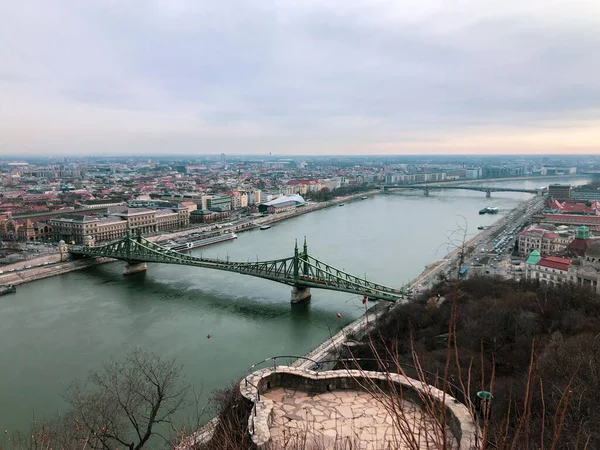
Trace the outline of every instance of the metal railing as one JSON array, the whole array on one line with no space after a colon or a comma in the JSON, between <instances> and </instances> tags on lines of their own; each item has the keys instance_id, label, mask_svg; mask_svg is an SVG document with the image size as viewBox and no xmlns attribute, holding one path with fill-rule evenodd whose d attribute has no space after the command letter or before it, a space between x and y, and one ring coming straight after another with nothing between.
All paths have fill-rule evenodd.
<instances>
[{"instance_id":1,"label":"metal railing","mask_svg":"<svg viewBox=\"0 0 600 450\"><path fill-rule=\"evenodd\" d=\"M248 368L247 373L244 378L244 382L246 387L249 385L253 387L255 391L252 411L251 422L252 426L251 433L254 434L255 430L254 418L256 417L256 406L260 399L260 391L258 387L248 380L249 374L257 370L257 367L268 362L273 361L273 369L277 369L277 359L287 358L296 360L301 359L307 360L312 362L318 366L318 362L309 358L303 356L287 355L279 355L267 358L254 364Z\"/></svg>"},{"instance_id":2,"label":"metal railing","mask_svg":"<svg viewBox=\"0 0 600 450\"><path fill-rule=\"evenodd\" d=\"M399 373L399 367L406 376L418 380L436 388L442 390L447 394L451 396L455 401L463 404L471 411L476 411L476 407L473 403L468 395L459 386L445 379L438 374L421 369L411 364L388 360L381 360L374 358L341 358L319 361L303 356L284 355L269 357L250 366L244 379L246 387L249 385L253 387L255 391L252 415L252 435L255 432L254 421L256 414L256 405L260 398L260 391L258 387L248 380L248 376L262 365L272 362L273 369L277 369L277 359L307 360L313 363L311 370L318 371L324 366L334 364L334 370L341 370L335 366L342 365L344 370L370 370L365 368L359 363L374 363L376 368L371 370L387 373ZM475 436L476 444L476 448L479 448L479 442L481 438L477 432ZM496 445L488 440L486 444L491 448L497 448ZM347 363L351 363L356 367L350 367ZM477 421L477 415L473 418Z\"/></svg>"}]
</instances>

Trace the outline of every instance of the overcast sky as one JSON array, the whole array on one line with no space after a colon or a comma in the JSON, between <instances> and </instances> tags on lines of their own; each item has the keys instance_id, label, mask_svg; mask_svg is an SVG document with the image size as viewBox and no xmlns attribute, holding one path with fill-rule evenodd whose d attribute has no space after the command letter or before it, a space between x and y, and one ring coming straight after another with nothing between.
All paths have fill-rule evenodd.
<instances>
[{"instance_id":1,"label":"overcast sky","mask_svg":"<svg viewBox=\"0 0 600 450\"><path fill-rule=\"evenodd\" d=\"M600 0L51 0L0 0L0 153L65 154L219 153L332 154L500 153L600 153Z\"/></svg>"}]
</instances>

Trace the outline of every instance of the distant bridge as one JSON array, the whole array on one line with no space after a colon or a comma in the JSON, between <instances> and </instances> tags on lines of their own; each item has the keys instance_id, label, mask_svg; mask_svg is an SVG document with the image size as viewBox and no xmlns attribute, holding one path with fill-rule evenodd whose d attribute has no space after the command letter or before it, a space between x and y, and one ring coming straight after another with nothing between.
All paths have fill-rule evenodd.
<instances>
[{"instance_id":1,"label":"distant bridge","mask_svg":"<svg viewBox=\"0 0 600 450\"><path fill-rule=\"evenodd\" d=\"M436 185L422 185L386 184L381 186L380 187L385 191L400 189L412 189L423 190L425 195L428 196L431 190L448 190L452 189L457 190L468 190L472 191L485 192L487 198L491 197L491 192L510 192L527 193L537 195L543 195L546 191L546 189L523 189L519 188L497 187L474 186Z\"/></svg>"},{"instance_id":2,"label":"distant bridge","mask_svg":"<svg viewBox=\"0 0 600 450\"><path fill-rule=\"evenodd\" d=\"M395 302L409 295L409 289L395 289L349 274L321 261L309 256L305 239L303 251L299 251L296 243L293 256L276 260L249 262L234 262L227 260L190 256L169 249L144 238L139 231L135 237L128 228L124 239L112 243L100 246L87 245L73 246L69 248L70 253L84 257L107 257L122 260L129 263L126 273L145 271L147 262L174 264L227 271L261 278L292 286L292 302L308 299L311 295L310 288L318 288L350 293L367 297L373 300L383 300Z\"/></svg>"}]
</instances>

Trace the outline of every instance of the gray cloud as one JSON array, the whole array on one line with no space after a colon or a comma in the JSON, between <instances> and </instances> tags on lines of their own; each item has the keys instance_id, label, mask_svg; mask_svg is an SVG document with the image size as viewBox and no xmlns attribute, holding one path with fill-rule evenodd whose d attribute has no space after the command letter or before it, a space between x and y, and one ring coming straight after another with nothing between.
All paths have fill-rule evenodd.
<instances>
[{"instance_id":1,"label":"gray cloud","mask_svg":"<svg viewBox=\"0 0 600 450\"><path fill-rule=\"evenodd\" d=\"M423 142L450 142L460 147L456 136L483 139L496 127L526 140L526 134L551 128L587 127L600 121L600 58L596 58L600 42L600 5L594 0L565 1L535 0L529 2L468 0L457 6L437 6L433 0L402 2L359 0L348 2L233 0L219 3L178 0L81 2L73 0L28 0L0 4L0 122L7 124L3 131L16 149L41 151L44 140L29 140L14 121L47 134L48 142L67 143L71 137L81 146L90 130L104 130L102 145L126 147L132 152L151 150L153 139L170 140L192 152L197 143L238 151L276 146L282 152L330 148L340 151L370 152L369 144L382 141L402 143L402 151L421 148ZM128 137L127 130L136 130L138 138Z\"/></svg>"}]
</instances>

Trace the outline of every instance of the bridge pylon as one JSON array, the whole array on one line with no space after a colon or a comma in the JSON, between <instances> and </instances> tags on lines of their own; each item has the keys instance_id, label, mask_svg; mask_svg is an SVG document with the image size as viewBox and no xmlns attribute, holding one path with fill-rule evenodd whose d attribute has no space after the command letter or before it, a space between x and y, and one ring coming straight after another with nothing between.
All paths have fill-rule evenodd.
<instances>
[{"instance_id":1,"label":"bridge pylon","mask_svg":"<svg viewBox=\"0 0 600 450\"><path fill-rule=\"evenodd\" d=\"M306 237L304 237L303 251L300 253L296 242L294 257L294 274L295 284L291 292L291 302L296 303L309 300L312 295L310 288L302 284L300 277L300 269L302 269L302 276L305 280L310 274L310 269ZM303 267L300 267L301 263Z\"/></svg>"},{"instance_id":2,"label":"bridge pylon","mask_svg":"<svg viewBox=\"0 0 600 450\"><path fill-rule=\"evenodd\" d=\"M486 198L491 198L491 190L487 189L489 190L486 190Z\"/></svg>"},{"instance_id":3,"label":"bridge pylon","mask_svg":"<svg viewBox=\"0 0 600 450\"><path fill-rule=\"evenodd\" d=\"M424 190L424 194L425 196L429 196L430 192L428 187L425 187Z\"/></svg>"}]
</instances>

